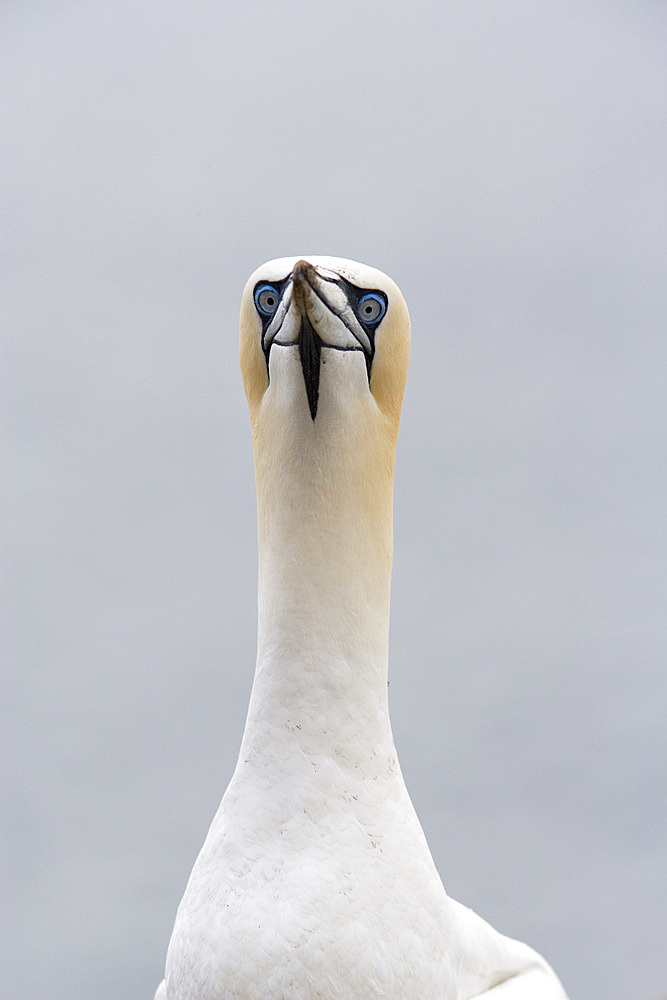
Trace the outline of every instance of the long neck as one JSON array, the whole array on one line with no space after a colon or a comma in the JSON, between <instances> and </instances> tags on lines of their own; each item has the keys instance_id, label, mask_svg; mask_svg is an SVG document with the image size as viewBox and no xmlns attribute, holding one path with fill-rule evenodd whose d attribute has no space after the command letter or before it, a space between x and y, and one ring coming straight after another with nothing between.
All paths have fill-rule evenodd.
<instances>
[{"instance_id":1,"label":"long neck","mask_svg":"<svg viewBox=\"0 0 667 1000\"><path fill-rule=\"evenodd\" d=\"M395 433L379 422L377 409L371 400L366 411L358 414L353 427L338 428L323 415L314 422L308 417L297 426L274 417L268 444L258 425L253 428L258 509L259 580L258 656L244 744L258 746L268 731L289 730L303 748L331 751L361 738L376 746L391 743L387 701L387 665L392 536L392 503Z\"/></svg>"}]
</instances>

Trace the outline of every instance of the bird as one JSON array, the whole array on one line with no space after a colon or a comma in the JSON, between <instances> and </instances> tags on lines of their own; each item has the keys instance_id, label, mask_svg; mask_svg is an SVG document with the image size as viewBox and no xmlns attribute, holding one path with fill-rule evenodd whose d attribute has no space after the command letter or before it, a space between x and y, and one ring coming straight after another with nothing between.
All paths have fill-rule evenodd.
<instances>
[{"instance_id":1,"label":"bird","mask_svg":"<svg viewBox=\"0 0 667 1000\"><path fill-rule=\"evenodd\" d=\"M547 962L528 945L500 934L478 915L447 895L405 784L393 740L388 703L388 633L393 540L393 489L396 445L410 350L410 321L406 303L396 284L378 269L339 257L308 256L274 259L258 268L247 282L241 302L239 353L252 430L258 523L258 614L256 667L237 765L192 871L175 920L157 1000L465 1000L567 1000L564 988Z\"/></svg>"}]
</instances>

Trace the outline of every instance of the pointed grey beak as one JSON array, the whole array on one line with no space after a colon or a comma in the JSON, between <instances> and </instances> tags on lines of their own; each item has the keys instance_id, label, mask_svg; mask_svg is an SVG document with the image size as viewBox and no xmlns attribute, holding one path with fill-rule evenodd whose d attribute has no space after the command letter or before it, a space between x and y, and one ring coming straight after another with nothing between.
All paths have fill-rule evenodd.
<instances>
[{"instance_id":1,"label":"pointed grey beak","mask_svg":"<svg viewBox=\"0 0 667 1000\"><path fill-rule=\"evenodd\" d=\"M373 298L378 308L386 309L386 295L382 292L358 288L342 277L325 269L318 269L309 262L302 259L297 261L290 273L276 285L266 285L272 296L270 309L266 310L256 303L263 324L262 345L266 359L268 374L270 352L274 344L281 347L298 346L301 365L311 418L315 421L318 409L321 355L323 347L331 350L363 352L370 385L370 370L374 353L374 330L383 313L376 319L362 320L358 303Z\"/></svg>"},{"instance_id":2,"label":"pointed grey beak","mask_svg":"<svg viewBox=\"0 0 667 1000\"><path fill-rule=\"evenodd\" d=\"M293 270L292 275L294 290L293 295L297 304L301 309L302 319L298 342L300 358L311 416L314 422L317 413L319 390L321 346L322 342L308 318L303 300L303 286L311 284L308 279L310 272L316 279L317 273L314 267L306 261L302 260L297 262Z\"/></svg>"}]
</instances>

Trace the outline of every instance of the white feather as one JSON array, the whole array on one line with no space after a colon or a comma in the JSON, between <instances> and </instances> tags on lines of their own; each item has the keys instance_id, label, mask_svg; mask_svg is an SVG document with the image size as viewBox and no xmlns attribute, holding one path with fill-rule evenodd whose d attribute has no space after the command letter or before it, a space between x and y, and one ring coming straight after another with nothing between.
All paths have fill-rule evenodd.
<instances>
[{"instance_id":1,"label":"white feather","mask_svg":"<svg viewBox=\"0 0 667 1000\"><path fill-rule=\"evenodd\" d=\"M178 912L168 953L165 979L155 1000L368 1000L388 997L402 1000L563 1000L565 993L547 963L527 946L500 935L474 913L447 897L404 783L392 739L387 698L387 655L392 536L393 462L409 343L409 319L400 291L385 275L362 265L330 258L311 258L310 283L284 299L281 333L270 347L268 373L262 347L262 325L251 296L258 281L281 281L291 274L298 258L270 262L250 278L241 311L241 358L252 418L258 501L259 559L259 610L257 667L238 765L193 870ZM387 314L376 329L370 383L366 360L372 334L352 338L344 288L321 281L338 274L357 287L379 290L388 297ZM317 419L309 410L297 343L302 307L323 341Z\"/></svg>"}]
</instances>

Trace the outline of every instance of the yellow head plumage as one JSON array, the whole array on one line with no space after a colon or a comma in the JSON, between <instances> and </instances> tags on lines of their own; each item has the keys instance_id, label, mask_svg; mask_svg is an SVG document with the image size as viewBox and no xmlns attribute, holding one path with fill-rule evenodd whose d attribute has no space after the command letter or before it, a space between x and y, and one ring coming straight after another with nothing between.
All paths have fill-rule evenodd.
<instances>
[{"instance_id":1,"label":"yellow head plumage","mask_svg":"<svg viewBox=\"0 0 667 1000\"><path fill-rule=\"evenodd\" d=\"M400 291L391 279L376 269L344 259L310 256L277 259L264 264L249 279L243 295L240 318L240 361L252 422L255 427L266 394L275 379L280 377L277 356L288 348L294 356L300 352L304 380L309 377L303 366L303 325L315 333L319 371L315 373L317 386L304 396L298 393L293 405L303 408L304 397L311 401L311 418L314 424L317 418L313 410L320 402L311 398L318 391L325 374L322 361L333 369L337 353L355 353L354 365L366 370L367 391L381 413L397 432L409 358L410 325L407 307ZM342 404L346 392L342 386L329 388ZM349 419L354 419L353 393L350 398ZM339 419L344 417L339 406Z\"/></svg>"}]
</instances>

